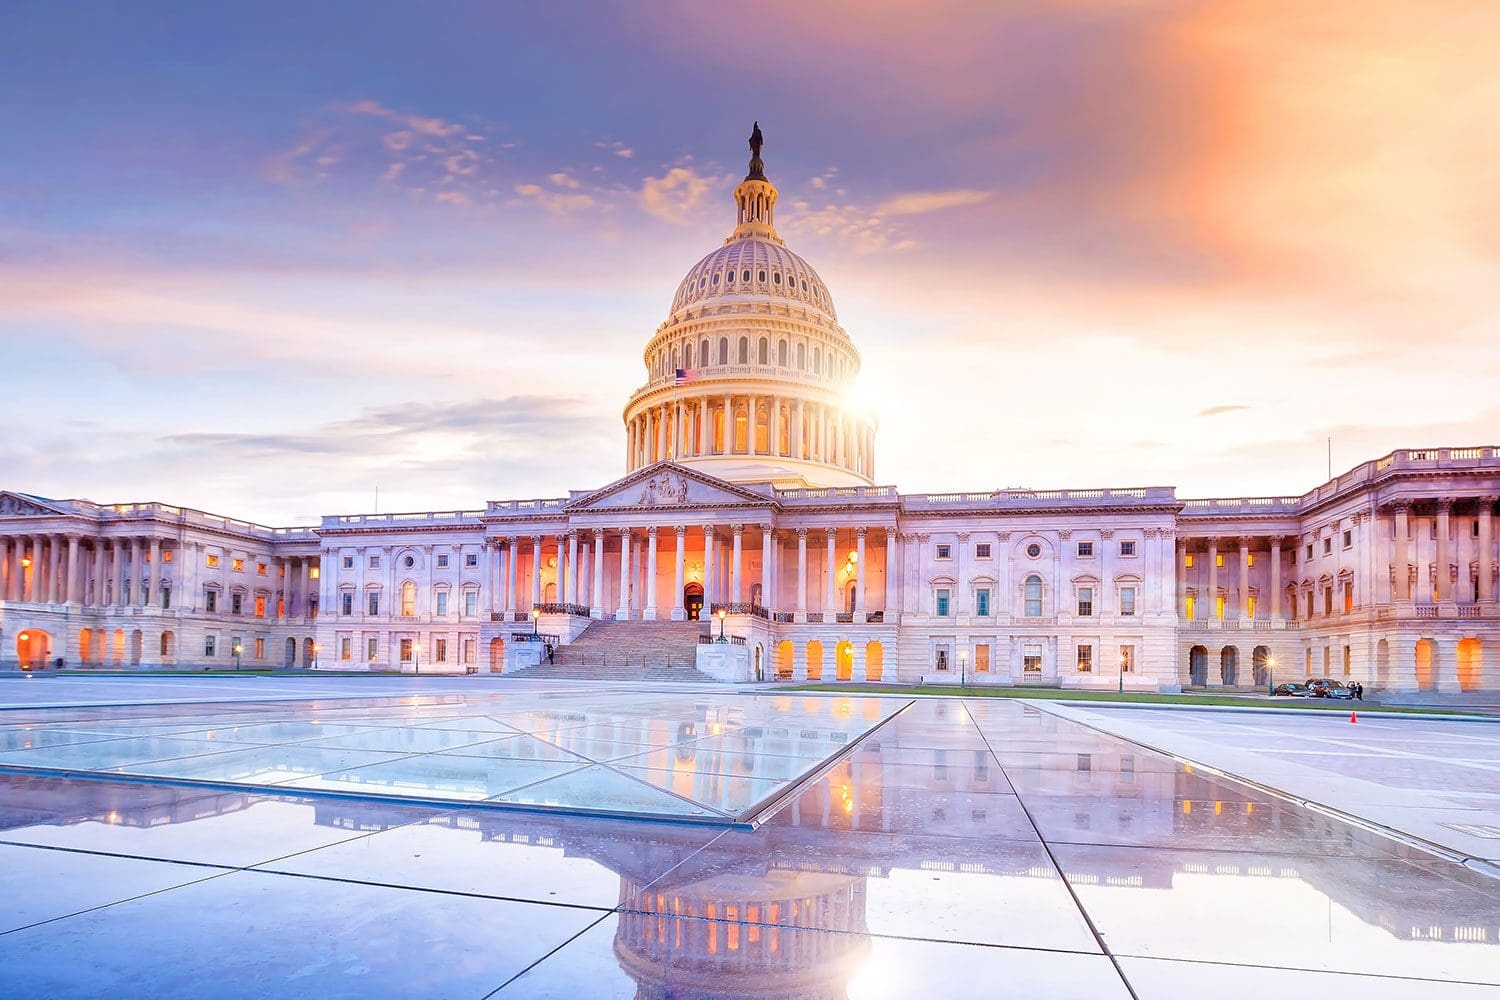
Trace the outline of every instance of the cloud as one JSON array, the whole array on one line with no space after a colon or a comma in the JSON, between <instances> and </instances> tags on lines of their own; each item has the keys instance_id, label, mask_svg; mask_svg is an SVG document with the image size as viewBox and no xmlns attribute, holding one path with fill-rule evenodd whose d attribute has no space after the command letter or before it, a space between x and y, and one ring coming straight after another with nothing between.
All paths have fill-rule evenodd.
<instances>
[{"instance_id":1,"label":"cloud","mask_svg":"<svg viewBox=\"0 0 1500 1000\"><path fill-rule=\"evenodd\" d=\"M622 142L618 141L604 141L600 140L594 144L596 148L610 152L617 157L625 159L629 159L634 156L635 150Z\"/></svg>"},{"instance_id":2,"label":"cloud","mask_svg":"<svg viewBox=\"0 0 1500 1000\"><path fill-rule=\"evenodd\" d=\"M1200 410L1197 415L1201 417L1213 416L1236 412L1248 411L1250 407L1246 405L1236 404L1225 404L1223 405L1216 405Z\"/></svg>"},{"instance_id":3,"label":"cloud","mask_svg":"<svg viewBox=\"0 0 1500 1000\"><path fill-rule=\"evenodd\" d=\"M593 207L598 203L592 195L584 193L568 193L553 191L534 183L514 184L513 191L524 199L539 205L552 214L566 214Z\"/></svg>"},{"instance_id":4,"label":"cloud","mask_svg":"<svg viewBox=\"0 0 1500 1000\"><path fill-rule=\"evenodd\" d=\"M637 203L645 212L661 220L676 224L685 223L698 207L708 192L726 181L724 177L701 174L689 164L670 168L663 176L645 178L636 197Z\"/></svg>"},{"instance_id":5,"label":"cloud","mask_svg":"<svg viewBox=\"0 0 1500 1000\"><path fill-rule=\"evenodd\" d=\"M883 201L875 208L876 214L902 216L923 214L978 204L991 198L991 192L966 189L898 194Z\"/></svg>"},{"instance_id":6,"label":"cloud","mask_svg":"<svg viewBox=\"0 0 1500 1000\"><path fill-rule=\"evenodd\" d=\"M335 105L335 108L354 114L371 116L394 122L414 132L434 137L445 137L457 135L466 131L464 125L439 118L422 116L400 112L385 106L376 101L367 99L341 105Z\"/></svg>"}]
</instances>

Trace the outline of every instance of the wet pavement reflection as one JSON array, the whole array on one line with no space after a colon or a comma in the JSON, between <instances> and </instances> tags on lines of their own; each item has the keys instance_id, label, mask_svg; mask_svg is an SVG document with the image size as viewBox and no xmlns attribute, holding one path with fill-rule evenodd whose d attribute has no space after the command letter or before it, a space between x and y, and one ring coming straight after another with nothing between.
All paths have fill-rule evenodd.
<instances>
[{"instance_id":1,"label":"wet pavement reflection","mask_svg":"<svg viewBox=\"0 0 1500 1000\"><path fill-rule=\"evenodd\" d=\"M675 778L671 737L613 765L525 754L493 760L567 772L526 786L563 785L562 796L669 815L663 802L736 804L756 799L756 783L795 774L796 749L848 736L833 763L792 789L755 828L385 800L379 797L300 795L296 787L228 792L177 784L0 773L0 959L10 996L78 996L149 989L157 996L212 995L856 998L927 996L1176 997L1186 995L1435 997L1488 995L1500 989L1500 883L1476 872L1233 781L1203 774L1118 739L1020 704L918 700L872 731L857 699L783 697L762 720L724 719L702 752L715 766ZM385 723L429 708L461 749L531 740L567 751L624 741L599 727L653 733L649 710L604 721L539 710L498 741L462 705L319 707L352 731L279 747L239 744L206 756L299 752L338 755L388 752L400 729ZM398 768L395 764L358 764L366 783L411 781ZM256 721L241 722L236 735L265 738ZM619 763L661 778L619 778ZM775 735L763 743L742 740L755 727ZM460 761L451 785L474 782Z\"/></svg>"}]
</instances>

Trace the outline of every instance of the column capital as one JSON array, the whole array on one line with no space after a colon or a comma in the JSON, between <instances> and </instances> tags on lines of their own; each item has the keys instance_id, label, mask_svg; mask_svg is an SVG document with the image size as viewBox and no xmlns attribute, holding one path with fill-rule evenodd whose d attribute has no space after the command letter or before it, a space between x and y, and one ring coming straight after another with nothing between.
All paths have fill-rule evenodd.
<instances>
[{"instance_id":1,"label":"column capital","mask_svg":"<svg viewBox=\"0 0 1500 1000\"><path fill-rule=\"evenodd\" d=\"M757 526L763 533L770 534L774 529L774 525L768 522L757 524Z\"/></svg>"},{"instance_id":2,"label":"column capital","mask_svg":"<svg viewBox=\"0 0 1500 1000\"><path fill-rule=\"evenodd\" d=\"M918 533L914 536L918 542L925 545L931 538L931 533Z\"/></svg>"},{"instance_id":3,"label":"column capital","mask_svg":"<svg viewBox=\"0 0 1500 1000\"><path fill-rule=\"evenodd\" d=\"M1112 539L1115 530L1111 527L1100 528L1100 535L1102 539L1107 540Z\"/></svg>"},{"instance_id":4,"label":"column capital","mask_svg":"<svg viewBox=\"0 0 1500 1000\"><path fill-rule=\"evenodd\" d=\"M686 525L679 524L674 526L673 531L680 540L685 536L688 530Z\"/></svg>"},{"instance_id":5,"label":"column capital","mask_svg":"<svg viewBox=\"0 0 1500 1000\"><path fill-rule=\"evenodd\" d=\"M1414 503L1409 499L1397 499L1388 502L1385 506L1393 513L1410 513Z\"/></svg>"},{"instance_id":6,"label":"column capital","mask_svg":"<svg viewBox=\"0 0 1500 1000\"><path fill-rule=\"evenodd\" d=\"M1067 528L1061 528L1057 530L1057 532L1059 538L1066 540L1071 536L1071 529Z\"/></svg>"},{"instance_id":7,"label":"column capital","mask_svg":"<svg viewBox=\"0 0 1500 1000\"><path fill-rule=\"evenodd\" d=\"M596 541L601 541L606 532L606 528L595 526L597 527L592 528L592 533Z\"/></svg>"},{"instance_id":8,"label":"column capital","mask_svg":"<svg viewBox=\"0 0 1500 1000\"><path fill-rule=\"evenodd\" d=\"M801 540L805 539L809 531L809 528L805 526L799 526L794 529L797 537Z\"/></svg>"},{"instance_id":9,"label":"column capital","mask_svg":"<svg viewBox=\"0 0 1500 1000\"><path fill-rule=\"evenodd\" d=\"M1220 536L1209 536L1204 538L1205 543L1209 545L1212 549L1217 549L1222 539Z\"/></svg>"},{"instance_id":10,"label":"column capital","mask_svg":"<svg viewBox=\"0 0 1500 1000\"><path fill-rule=\"evenodd\" d=\"M1241 535L1236 537L1237 544L1241 550L1248 550L1252 541L1254 540L1254 536L1248 535Z\"/></svg>"},{"instance_id":11,"label":"column capital","mask_svg":"<svg viewBox=\"0 0 1500 1000\"><path fill-rule=\"evenodd\" d=\"M539 546L541 543L544 536L540 534L536 534L531 536L531 540L534 545Z\"/></svg>"},{"instance_id":12,"label":"column capital","mask_svg":"<svg viewBox=\"0 0 1500 1000\"><path fill-rule=\"evenodd\" d=\"M628 537L630 534L632 529L628 526L622 526L615 529L622 538Z\"/></svg>"},{"instance_id":13,"label":"column capital","mask_svg":"<svg viewBox=\"0 0 1500 1000\"><path fill-rule=\"evenodd\" d=\"M956 539L961 542L966 542L970 536L970 532L967 531L955 532ZM858 529L862 533L863 529Z\"/></svg>"},{"instance_id":14,"label":"column capital","mask_svg":"<svg viewBox=\"0 0 1500 1000\"><path fill-rule=\"evenodd\" d=\"M1431 502L1436 513L1443 514L1450 514L1455 502L1450 498L1438 498Z\"/></svg>"},{"instance_id":15,"label":"column capital","mask_svg":"<svg viewBox=\"0 0 1500 1000\"><path fill-rule=\"evenodd\" d=\"M648 537L653 540L657 537L658 527L655 525L650 525L645 530Z\"/></svg>"},{"instance_id":16,"label":"column capital","mask_svg":"<svg viewBox=\"0 0 1500 1000\"><path fill-rule=\"evenodd\" d=\"M731 526L732 534L738 537L742 535L744 528L744 524L732 524Z\"/></svg>"},{"instance_id":17,"label":"column capital","mask_svg":"<svg viewBox=\"0 0 1500 1000\"><path fill-rule=\"evenodd\" d=\"M830 526L823 529L823 530L828 540L831 542L835 540L838 530L837 526Z\"/></svg>"}]
</instances>

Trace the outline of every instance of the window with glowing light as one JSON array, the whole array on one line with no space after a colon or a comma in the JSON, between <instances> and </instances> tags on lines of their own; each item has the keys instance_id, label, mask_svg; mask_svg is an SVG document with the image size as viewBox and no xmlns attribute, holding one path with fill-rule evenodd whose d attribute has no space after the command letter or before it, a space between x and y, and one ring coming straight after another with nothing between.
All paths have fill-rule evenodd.
<instances>
[{"instance_id":1,"label":"window with glowing light","mask_svg":"<svg viewBox=\"0 0 1500 1000\"><path fill-rule=\"evenodd\" d=\"M415 584L409 581L402 584L400 595L400 617L415 617L416 589Z\"/></svg>"},{"instance_id":2,"label":"window with glowing light","mask_svg":"<svg viewBox=\"0 0 1500 1000\"><path fill-rule=\"evenodd\" d=\"M412 662L414 644L412 639L406 638L399 639L399 658L401 663L408 663Z\"/></svg>"},{"instance_id":3,"label":"window with glowing light","mask_svg":"<svg viewBox=\"0 0 1500 1000\"><path fill-rule=\"evenodd\" d=\"M1080 673L1091 673L1093 670L1093 646L1090 644L1082 644L1077 647L1076 670Z\"/></svg>"},{"instance_id":4,"label":"window with glowing light","mask_svg":"<svg viewBox=\"0 0 1500 1000\"><path fill-rule=\"evenodd\" d=\"M378 657L378 639L374 637L367 638L367 662L376 662Z\"/></svg>"},{"instance_id":5,"label":"window with glowing light","mask_svg":"<svg viewBox=\"0 0 1500 1000\"><path fill-rule=\"evenodd\" d=\"M1028 643L1023 648L1023 673L1030 674L1038 674L1042 672L1042 645Z\"/></svg>"},{"instance_id":6,"label":"window with glowing light","mask_svg":"<svg viewBox=\"0 0 1500 1000\"><path fill-rule=\"evenodd\" d=\"M218 568L220 564L220 559L219 555L210 553L206 557L206 566L209 568Z\"/></svg>"}]
</instances>

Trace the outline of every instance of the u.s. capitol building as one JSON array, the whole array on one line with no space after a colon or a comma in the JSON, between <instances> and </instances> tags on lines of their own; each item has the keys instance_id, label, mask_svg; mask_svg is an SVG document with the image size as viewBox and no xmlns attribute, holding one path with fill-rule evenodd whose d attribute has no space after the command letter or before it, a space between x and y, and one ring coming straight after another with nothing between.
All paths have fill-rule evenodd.
<instances>
[{"instance_id":1,"label":"u.s. capitol building","mask_svg":"<svg viewBox=\"0 0 1500 1000\"><path fill-rule=\"evenodd\" d=\"M1361 682L1376 688L1450 691L1500 688L1500 608L1497 604L1494 511L1500 492L1500 448L1400 450L1364 463L1302 495L1182 500L1168 487L904 494L877 481L875 419L847 402L861 359L816 271L781 240L773 223L778 191L764 174L756 131L749 174L734 192L736 219L728 238L687 272L644 352L646 379L624 407L626 475L611 484L550 499L489 500L481 510L328 516L315 526L272 528L159 503L101 504L0 492L0 668L56 666L495 672L614 671L631 662L695 677L884 680L1149 689L1194 685L1245 687L1314 675Z\"/></svg>"}]
</instances>

